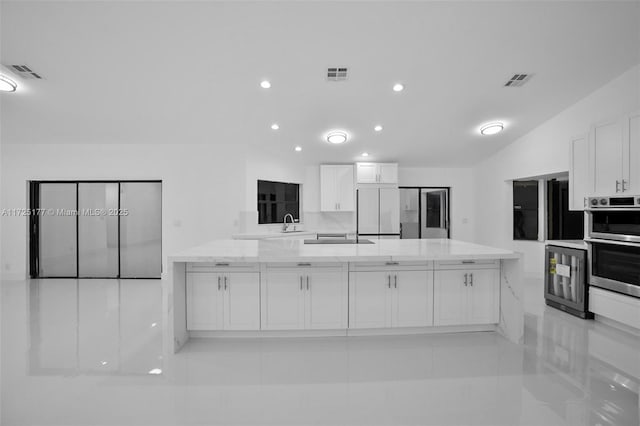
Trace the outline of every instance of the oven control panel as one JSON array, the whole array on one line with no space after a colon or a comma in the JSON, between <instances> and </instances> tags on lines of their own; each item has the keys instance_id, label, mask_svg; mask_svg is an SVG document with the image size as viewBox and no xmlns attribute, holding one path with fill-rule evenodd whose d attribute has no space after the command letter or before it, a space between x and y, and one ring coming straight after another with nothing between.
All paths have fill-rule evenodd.
<instances>
[{"instance_id":1,"label":"oven control panel","mask_svg":"<svg viewBox=\"0 0 640 426\"><path fill-rule=\"evenodd\" d=\"M589 209L610 208L640 208L640 196L622 196L618 197L589 197L587 200L587 205Z\"/></svg>"}]
</instances>

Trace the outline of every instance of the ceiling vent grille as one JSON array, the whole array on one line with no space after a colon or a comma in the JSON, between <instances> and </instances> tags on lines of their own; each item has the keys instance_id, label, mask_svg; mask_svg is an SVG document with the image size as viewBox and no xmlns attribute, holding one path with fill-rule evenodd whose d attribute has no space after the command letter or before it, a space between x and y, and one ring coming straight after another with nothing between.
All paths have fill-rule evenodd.
<instances>
[{"instance_id":1,"label":"ceiling vent grille","mask_svg":"<svg viewBox=\"0 0 640 426\"><path fill-rule=\"evenodd\" d=\"M32 70L31 68L26 65L11 65L10 68L13 71L19 76L24 79L42 79L43 77L37 73Z\"/></svg>"},{"instance_id":2,"label":"ceiling vent grille","mask_svg":"<svg viewBox=\"0 0 640 426\"><path fill-rule=\"evenodd\" d=\"M327 80L330 81L343 81L347 80L348 74L348 70L345 66L341 68L328 68L327 71Z\"/></svg>"},{"instance_id":3,"label":"ceiling vent grille","mask_svg":"<svg viewBox=\"0 0 640 426\"><path fill-rule=\"evenodd\" d=\"M533 75L531 74L514 74L509 81L506 82L504 86L507 87L520 87L522 86L530 80Z\"/></svg>"}]
</instances>

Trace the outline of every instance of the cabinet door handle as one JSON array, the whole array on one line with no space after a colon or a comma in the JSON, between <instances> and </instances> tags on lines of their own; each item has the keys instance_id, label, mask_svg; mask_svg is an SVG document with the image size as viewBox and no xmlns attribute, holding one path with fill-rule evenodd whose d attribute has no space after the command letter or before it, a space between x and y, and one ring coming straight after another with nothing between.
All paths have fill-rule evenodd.
<instances>
[{"instance_id":1,"label":"cabinet door handle","mask_svg":"<svg viewBox=\"0 0 640 426\"><path fill-rule=\"evenodd\" d=\"M626 183L627 185L628 183L629 182L623 179L621 182L622 182L621 188L622 186L622 192L626 191L628 188L625 187Z\"/></svg>"},{"instance_id":2,"label":"cabinet door handle","mask_svg":"<svg viewBox=\"0 0 640 426\"><path fill-rule=\"evenodd\" d=\"M338 205L338 210L341 210L341 206L339 202Z\"/></svg>"},{"instance_id":3,"label":"cabinet door handle","mask_svg":"<svg viewBox=\"0 0 640 426\"><path fill-rule=\"evenodd\" d=\"M398 289L397 288L397 275L394 275L394 288Z\"/></svg>"},{"instance_id":4,"label":"cabinet door handle","mask_svg":"<svg viewBox=\"0 0 640 426\"><path fill-rule=\"evenodd\" d=\"M473 273L471 273L470 276L470 286L473 286Z\"/></svg>"},{"instance_id":5,"label":"cabinet door handle","mask_svg":"<svg viewBox=\"0 0 640 426\"><path fill-rule=\"evenodd\" d=\"M222 290L221 289L221 278L222 277L218 276L218 291Z\"/></svg>"},{"instance_id":6,"label":"cabinet door handle","mask_svg":"<svg viewBox=\"0 0 640 426\"><path fill-rule=\"evenodd\" d=\"M620 192L620 181L616 180L616 193Z\"/></svg>"},{"instance_id":7,"label":"cabinet door handle","mask_svg":"<svg viewBox=\"0 0 640 426\"><path fill-rule=\"evenodd\" d=\"M309 280L309 276L307 274L306 279L306 287L308 291L310 288Z\"/></svg>"},{"instance_id":8,"label":"cabinet door handle","mask_svg":"<svg viewBox=\"0 0 640 426\"><path fill-rule=\"evenodd\" d=\"M300 276L300 291L304 290L303 289L303 276Z\"/></svg>"},{"instance_id":9,"label":"cabinet door handle","mask_svg":"<svg viewBox=\"0 0 640 426\"><path fill-rule=\"evenodd\" d=\"M226 292L227 289L227 276L224 276L224 288Z\"/></svg>"},{"instance_id":10,"label":"cabinet door handle","mask_svg":"<svg viewBox=\"0 0 640 426\"><path fill-rule=\"evenodd\" d=\"M392 276L388 275L388 287L390 290L391 286L391 277Z\"/></svg>"},{"instance_id":11,"label":"cabinet door handle","mask_svg":"<svg viewBox=\"0 0 640 426\"><path fill-rule=\"evenodd\" d=\"M466 272L464 275L464 285L467 286L468 284L468 275Z\"/></svg>"}]
</instances>

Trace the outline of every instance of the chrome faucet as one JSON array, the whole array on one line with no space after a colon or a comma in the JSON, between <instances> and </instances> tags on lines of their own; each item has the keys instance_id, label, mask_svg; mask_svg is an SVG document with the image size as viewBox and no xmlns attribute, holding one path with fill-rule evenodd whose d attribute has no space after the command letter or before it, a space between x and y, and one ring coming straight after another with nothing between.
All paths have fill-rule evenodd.
<instances>
[{"instance_id":1,"label":"chrome faucet","mask_svg":"<svg viewBox=\"0 0 640 426\"><path fill-rule=\"evenodd\" d=\"M284 217L283 222L283 229L282 227L283 232L287 232L288 230L289 225L287 223L287 217L291 217L291 221L290 225L294 224L294 219L292 215L292 214L287 213Z\"/></svg>"}]
</instances>

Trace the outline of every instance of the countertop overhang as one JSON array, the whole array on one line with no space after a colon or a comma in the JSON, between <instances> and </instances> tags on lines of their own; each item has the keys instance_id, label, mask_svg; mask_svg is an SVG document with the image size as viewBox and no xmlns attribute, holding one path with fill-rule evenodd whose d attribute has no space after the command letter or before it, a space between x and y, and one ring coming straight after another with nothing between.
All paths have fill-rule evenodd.
<instances>
[{"instance_id":1,"label":"countertop overhang","mask_svg":"<svg viewBox=\"0 0 640 426\"><path fill-rule=\"evenodd\" d=\"M431 261L464 259L468 260L481 259L520 259L520 253L456 240L444 239L403 239L375 240L374 244L305 245L302 239L267 239L265 240L217 240L176 253L168 258L169 262L289 262L351 262L402 261Z\"/></svg>"}]
</instances>

